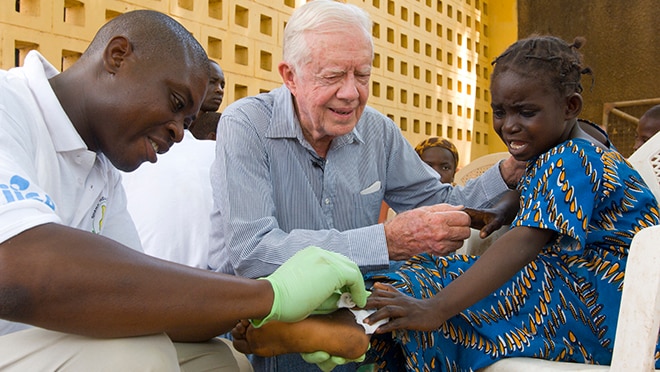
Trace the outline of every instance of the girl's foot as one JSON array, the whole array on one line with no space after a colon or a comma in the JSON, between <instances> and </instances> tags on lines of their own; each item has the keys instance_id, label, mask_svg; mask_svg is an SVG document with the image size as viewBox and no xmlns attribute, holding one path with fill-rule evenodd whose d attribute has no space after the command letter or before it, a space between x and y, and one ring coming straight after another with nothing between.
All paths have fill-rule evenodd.
<instances>
[{"instance_id":1,"label":"girl's foot","mask_svg":"<svg viewBox=\"0 0 660 372\"><path fill-rule=\"evenodd\" d=\"M236 325L232 332L234 348L240 352L266 357L289 353L310 353L318 351L324 351L333 356L337 356L349 359L356 359L365 354L369 346L370 336L364 333L364 328L356 323L353 314L344 308L330 314L311 316L299 322L291 323L272 321L258 328L253 327L248 321L243 320Z\"/></svg>"}]
</instances>

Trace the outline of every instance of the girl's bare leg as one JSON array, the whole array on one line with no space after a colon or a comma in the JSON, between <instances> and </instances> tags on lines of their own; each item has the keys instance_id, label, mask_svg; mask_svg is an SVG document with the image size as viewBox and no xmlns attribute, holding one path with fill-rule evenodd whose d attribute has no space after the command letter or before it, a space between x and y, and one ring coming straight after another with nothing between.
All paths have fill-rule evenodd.
<instances>
[{"instance_id":1,"label":"girl's bare leg","mask_svg":"<svg viewBox=\"0 0 660 372\"><path fill-rule=\"evenodd\" d=\"M364 333L364 328L355 322L355 318L351 312L345 309L341 309L331 314L311 316L299 322L289 323L272 321L259 328L255 328L246 321L242 321L232 330L233 342L234 347L239 351L246 354L254 354L259 356L266 357L289 353L309 353L319 351L324 351L334 356L339 356L348 359L356 359L363 355L368 349L370 336Z\"/></svg>"}]
</instances>

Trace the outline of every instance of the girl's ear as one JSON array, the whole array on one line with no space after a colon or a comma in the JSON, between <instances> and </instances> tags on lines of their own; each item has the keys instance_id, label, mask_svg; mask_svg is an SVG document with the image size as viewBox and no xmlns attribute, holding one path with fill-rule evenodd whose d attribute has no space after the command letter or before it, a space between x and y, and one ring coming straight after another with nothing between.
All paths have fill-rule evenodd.
<instances>
[{"instance_id":1,"label":"girl's ear","mask_svg":"<svg viewBox=\"0 0 660 372\"><path fill-rule=\"evenodd\" d=\"M580 113L581 113L583 102L581 95L578 93L573 93L566 97L565 120L569 120L572 119L577 118Z\"/></svg>"}]
</instances>

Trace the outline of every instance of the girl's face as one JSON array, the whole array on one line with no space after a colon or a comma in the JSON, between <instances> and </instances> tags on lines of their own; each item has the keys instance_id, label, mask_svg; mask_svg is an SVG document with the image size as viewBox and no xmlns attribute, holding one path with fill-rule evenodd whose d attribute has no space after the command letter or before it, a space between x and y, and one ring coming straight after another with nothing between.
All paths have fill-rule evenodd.
<instances>
[{"instance_id":1,"label":"girl's face","mask_svg":"<svg viewBox=\"0 0 660 372\"><path fill-rule=\"evenodd\" d=\"M570 133L575 123L574 119L577 114L574 110L569 109L568 98L562 96L552 87L547 79L523 76L510 69L495 76L491 85L492 100L491 105L493 111L494 129L504 142L512 156L517 160L526 161L534 158L570 138Z\"/></svg>"},{"instance_id":2,"label":"girl's face","mask_svg":"<svg viewBox=\"0 0 660 372\"><path fill-rule=\"evenodd\" d=\"M423 151L420 157L423 161L434 169L441 177L441 182L451 184L453 182L456 171L456 166L454 157L451 151L445 148L436 146L437 147L431 147Z\"/></svg>"}]
</instances>

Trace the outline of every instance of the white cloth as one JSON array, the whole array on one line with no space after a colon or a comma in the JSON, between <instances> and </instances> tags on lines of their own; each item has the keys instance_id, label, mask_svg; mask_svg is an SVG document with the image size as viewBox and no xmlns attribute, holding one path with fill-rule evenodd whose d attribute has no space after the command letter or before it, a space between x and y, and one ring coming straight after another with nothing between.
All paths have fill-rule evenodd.
<instances>
[{"instance_id":1,"label":"white cloth","mask_svg":"<svg viewBox=\"0 0 660 372\"><path fill-rule=\"evenodd\" d=\"M174 145L167 153L159 156L156 163L144 163L135 171L128 173L122 173L123 183L128 198L128 209L136 225L145 253L157 257L191 266L207 269L209 240L210 218L213 202L209 173L215 152L215 142L210 140L198 140L186 129L182 142Z\"/></svg>"},{"instance_id":2,"label":"white cloth","mask_svg":"<svg viewBox=\"0 0 660 372\"><path fill-rule=\"evenodd\" d=\"M28 54L22 67L0 72L0 243L26 230L45 223L58 223L108 237L140 251L140 243L133 223L126 209L126 201L118 172L105 156L89 151L63 110L48 81L58 71L34 50ZM0 320L0 335L11 332L19 326Z\"/></svg>"},{"instance_id":3,"label":"white cloth","mask_svg":"<svg viewBox=\"0 0 660 372\"><path fill-rule=\"evenodd\" d=\"M377 311L374 309L367 310L363 309L355 309L356 305L353 301L350 292L344 292L340 297L337 303L338 308L347 308L354 316L357 324L361 325L365 330L365 334L373 334L377 329L381 325L389 322L389 318L382 319L377 322L373 324L368 324L364 322L364 319L375 312Z\"/></svg>"}]
</instances>

